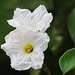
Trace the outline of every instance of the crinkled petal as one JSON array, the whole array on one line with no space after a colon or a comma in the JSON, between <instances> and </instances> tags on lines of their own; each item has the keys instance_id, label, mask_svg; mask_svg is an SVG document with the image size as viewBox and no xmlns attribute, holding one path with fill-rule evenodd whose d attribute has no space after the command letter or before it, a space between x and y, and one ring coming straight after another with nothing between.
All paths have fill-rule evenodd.
<instances>
[{"instance_id":1,"label":"crinkled petal","mask_svg":"<svg viewBox=\"0 0 75 75\"><path fill-rule=\"evenodd\" d=\"M50 40L49 35L48 37L47 33L44 33L43 38L44 38L43 42L41 41L39 41L43 44L40 45L41 50L45 51L48 47L48 44Z\"/></svg>"},{"instance_id":2,"label":"crinkled petal","mask_svg":"<svg viewBox=\"0 0 75 75\"><path fill-rule=\"evenodd\" d=\"M11 55L14 53L14 54L19 53L21 53L22 52L23 54L23 49L22 51L24 44L24 40L22 36L24 34L22 33L18 30L17 29L12 31L5 37L5 42L7 42L1 45L1 49L3 49L9 57ZM22 40L21 41L21 39L22 39Z\"/></svg>"},{"instance_id":3,"label":"crinkled petal","mask_svg":"<svg viewBox=\"0 0 75 75\"><path fill-rule=\"evenodd\" d=\"M17 16L22 14L25 15L31 14L31 11L27 10L29 9L24 9L16 8L15 12L14 10L14 14L13 18L19 17Z\"/></svg>"},{"instance_id":4,"label":"crinkled petal","mask_svg":"<svg viewBox=\"0 0 75 75\"><path fill-rule=\"evenodd\" d=\"M19 53L23 53L22 46L23 45L19 43L21 42L15 41L14 42L2 44L1 47L1 49L3 49L9 57L10 56L13 54Z\"/></svg>"},{"instance_id":5,"label":"crinkled petal","mask_svg":"<svg viewBox=\"0 0 75 75\"><path fill-rule=\"evenodd\" d=\"M7 21L11 26L19 28L22 27L22 28L28 25L30 25L31 19L31 12L27 9L21 9L17 8L14 12L14 14L13 18L14 19L8 20Z\"/></svg>"},{"instance_id":6,"label":"crinkled petal","mask_svg":"<svg viewBox=\"0 0 75 75\"><path fill-rule=\"evenodd\" d=\"M15 69L16 70L20 70L18 71L25 70L26 70L30 68L31 66L31 61L28 56L21 54L16 54L16 56L14 55L11 56L11 67Z\"/></svg>"},{"instance_id":7,"label":"crinkled petal","mask_svg":"<svg viewBox=\"0 0 75 75\"><path fill-rule=\"evenodd\" d=\"M41 5L35 9L32 14L33 14L33 19L34 23L36 23L40 21L44 15L45 14L47 14L48 13L45 6L43 5Z\"/></svg>"},{"instance_id":8,"label":"crinkled petal","mask_svg":"<svg viewBox=\"0 0 75 75\"><path fill-rule=\"evenodd\" d=\"M9 24L10 25L14 27L18 27L19 26L19 22L17 21L15 20L17 19L10 19L12 20L7 20L7 21Z\"/></svg>"},{"instance_id":9,"label":"crinkled petal","mask_svg":"<svg viewBox=\"0 0 75 75\"><path fill-rule=\"evenodd\" d=\"M38 30L42 31L40 32L45 32L47 29L48 28L50 27L50 23L51 23L53 18L52 13L47 13L49 14L45 14L42 19L41 21L40 19L40 23L39 21L37 25Z\"/></svg>"},{"instance_id":10,"label":"crinkled petal","mask_svg":"<svg viewBox=\"0 0 75 75\"><path fill-rule=\"evenodd\" d=\"M31 56L32 58L31 57L32 61L31 59L32 68L37 69L42 68L42 67L44 60L44 55L42 51L41 51L39 47L38 50L37 48L35 52L34 50L34 54Z\"/></svg>"},{"instance_id":11,"label":"crinkled petal","mask_svg":"<svg viewBox=\"0 0 75 75\"><path fill-rule=\"evenodd\" d=\"M22 28L20 29L24 29L28 27L29 27L29 26L31 22L31 17L30 19L31 15L17 15L19 16L10 20L7 20L7 21L9 24L10 25L19 29Z\"/></svg>"},{"instance_id":12,"label":"crinkled petal","mask_svg":"<svg viewBox=\"0 0 75 75\"><path fill-rule=\"evenodd\" d=\"M35 36L34 40L35 38L35 44L34 42L35 46L39 46L43 52L44 51L46 50L48 46L48 42L50 41L49 36L48 37L47 33L42 33L44 34L37 34L37 36Z\"/></svg>"},{"instance_id":13,"label":"crinkled petal","mask_svg":"<svg viewBox=\"0 0 75 75\"><path fill-rule=\"evenodd\" d=\"M9 42L10 39L11 41L11 37L15 37L16 36L19 31L16 29L10 32L10 33L5 36L5 42ZM16 35L15 34L16 32Z\"/></svg>"}]
</instances>

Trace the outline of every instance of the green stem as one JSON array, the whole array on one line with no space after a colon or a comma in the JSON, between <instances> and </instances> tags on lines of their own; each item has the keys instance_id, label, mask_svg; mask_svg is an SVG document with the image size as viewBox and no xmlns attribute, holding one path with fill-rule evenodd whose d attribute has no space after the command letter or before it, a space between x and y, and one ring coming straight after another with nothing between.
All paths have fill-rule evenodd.
<instances>
[{"instance_id":1,"label":"green stem","mask_svg":"<svg viewBox=\"0 0 75 75\"><path fill-rule=\"evenodd\" d=\"M64 71L62 75L65 75L65 73Z\"/></svg>"},{"instance_id":2,"label":"green stem","mask_svg":"<svg viewBox=\"0 0 75 75\"><path fill-rule=\"evenodd\" d=\"M49 75L51 75L51 73L47 66L46 66L44 62L43 66L43 70Z\"/></svg>"}]
</instances>

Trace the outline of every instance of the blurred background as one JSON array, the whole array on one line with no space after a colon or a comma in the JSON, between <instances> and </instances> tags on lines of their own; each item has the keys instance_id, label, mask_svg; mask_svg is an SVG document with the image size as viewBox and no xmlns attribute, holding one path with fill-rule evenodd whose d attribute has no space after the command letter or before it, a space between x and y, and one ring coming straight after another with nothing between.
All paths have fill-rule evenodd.
<instances>
[{"instance_id":1,"label":"blurred background","mask_svg":"<svg viewBox=\"0 0 75 75\"><path fill-rule=\"evenodd\" d=\"M50 37L51 40L50 40L48 49L44 52L45 56L45 60L44 61L47 66L51 72L52 75L62 75L62 73L59 67L58 61L61 55L67 50L71 48L74 48L75 46L75 0L0 0L0 45L4 43L4 37L11 31L15 29L15 28L12 27L8 25L7 20L12 18L14 13L14 11L17 7L20 8L24 8L28 9L32 11L37 7L40 5L45 5L48 11L48 12L52 12L54 18L51 24L51 26L52 27L48 28L47 32ZM47 75L47 73L42 69L37 70L31 69L27 71L16 71L10 67L10 60L8 56L7 57L4 51L0 49L0 74L5 75L5 74L8 75ZM68 72L66 75L75 75L75 70L71 70L73 71Z\"/></svg>"}]
</instances>

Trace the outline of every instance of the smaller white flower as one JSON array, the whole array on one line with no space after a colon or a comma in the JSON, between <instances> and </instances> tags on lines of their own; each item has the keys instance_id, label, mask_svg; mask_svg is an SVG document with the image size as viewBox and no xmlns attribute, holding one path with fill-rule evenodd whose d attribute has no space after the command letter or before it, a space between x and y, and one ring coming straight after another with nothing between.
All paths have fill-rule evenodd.
<instances>
[{"instance_id":1,"label":"smaller white flower","mask_svg":"<svg viewBox=\"0 0 75 75\"><path fill-rule=\"evenodd\" d=\"M37 69L41 68L43 64L44 59L44 55L43 52L47 49L48 45L49 39L48 35L45 33L34 32L30 30L26 30L23 32L16 29L17 30L11 31L5 38L5 42L7 42L2 45L1 46L1 47L6 53L10 58L11 60L11 67L15 69L16 70L26 70L32 67L32 68Z\"/></svg>"},{"instance_id":2,"label":"smaller white flower","mask_svg":"<svg viewBox=\"0 0 75 75\"><path fill-rule=\"evenodd\" d=\"M23 29L24 31L24 28L28 28L33 30L34 31L38 31L45 32L50 25L51 22L53 18L52 13L48 13L46 7L43 5L41 5L38 7L31 13L32 12L27 9L23 9L17 8L14 12L14 14L13 19L9 20L8 21L8 22L10 25L19 29Z\"/></svg>"}]
</instances>

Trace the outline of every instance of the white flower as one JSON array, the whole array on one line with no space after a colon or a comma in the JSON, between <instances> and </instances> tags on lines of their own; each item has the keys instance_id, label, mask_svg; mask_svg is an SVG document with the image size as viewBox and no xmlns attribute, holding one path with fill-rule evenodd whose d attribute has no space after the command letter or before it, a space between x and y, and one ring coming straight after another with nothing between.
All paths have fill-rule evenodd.
<instances>
[{"instance_id":1,"label":"white flower","mask_svg":"<svg viewBox=\"0 0 75 75\"><path fill-rule=\"evenodd\" d=\"M17 8L14 12L14 14L13 19L9 20L8 21L8 22L10 25L19 29L23 29L24 31L24 28L28 28L33 30L34 31L38 31L45 32L50 25L51 22L53 18L52 13L48 13L47 10L44 5L41 5L37 8L31 13L32 12L27 9L23 9Z\"/></svg>"},{"instance_id":2,"label":"white flower","mask_svg":"<svg viewBox=\"0 0 75 75\"><path fill-rule=\"evenodd\" d=\"M11 60L11 67L15 69L16 70L26 70L32 67L32 68L37 69L41 68L43 64L44 59L44 55L43 52L47 49L48 45L49 39L48 35L45 33L34 32L30 30L21 31L16 29L17 30L11 31L5 38L5 42L7 42L2 45L1 46L1 47L6 53L10 58Z\"/></svg>"}]
</instances>

